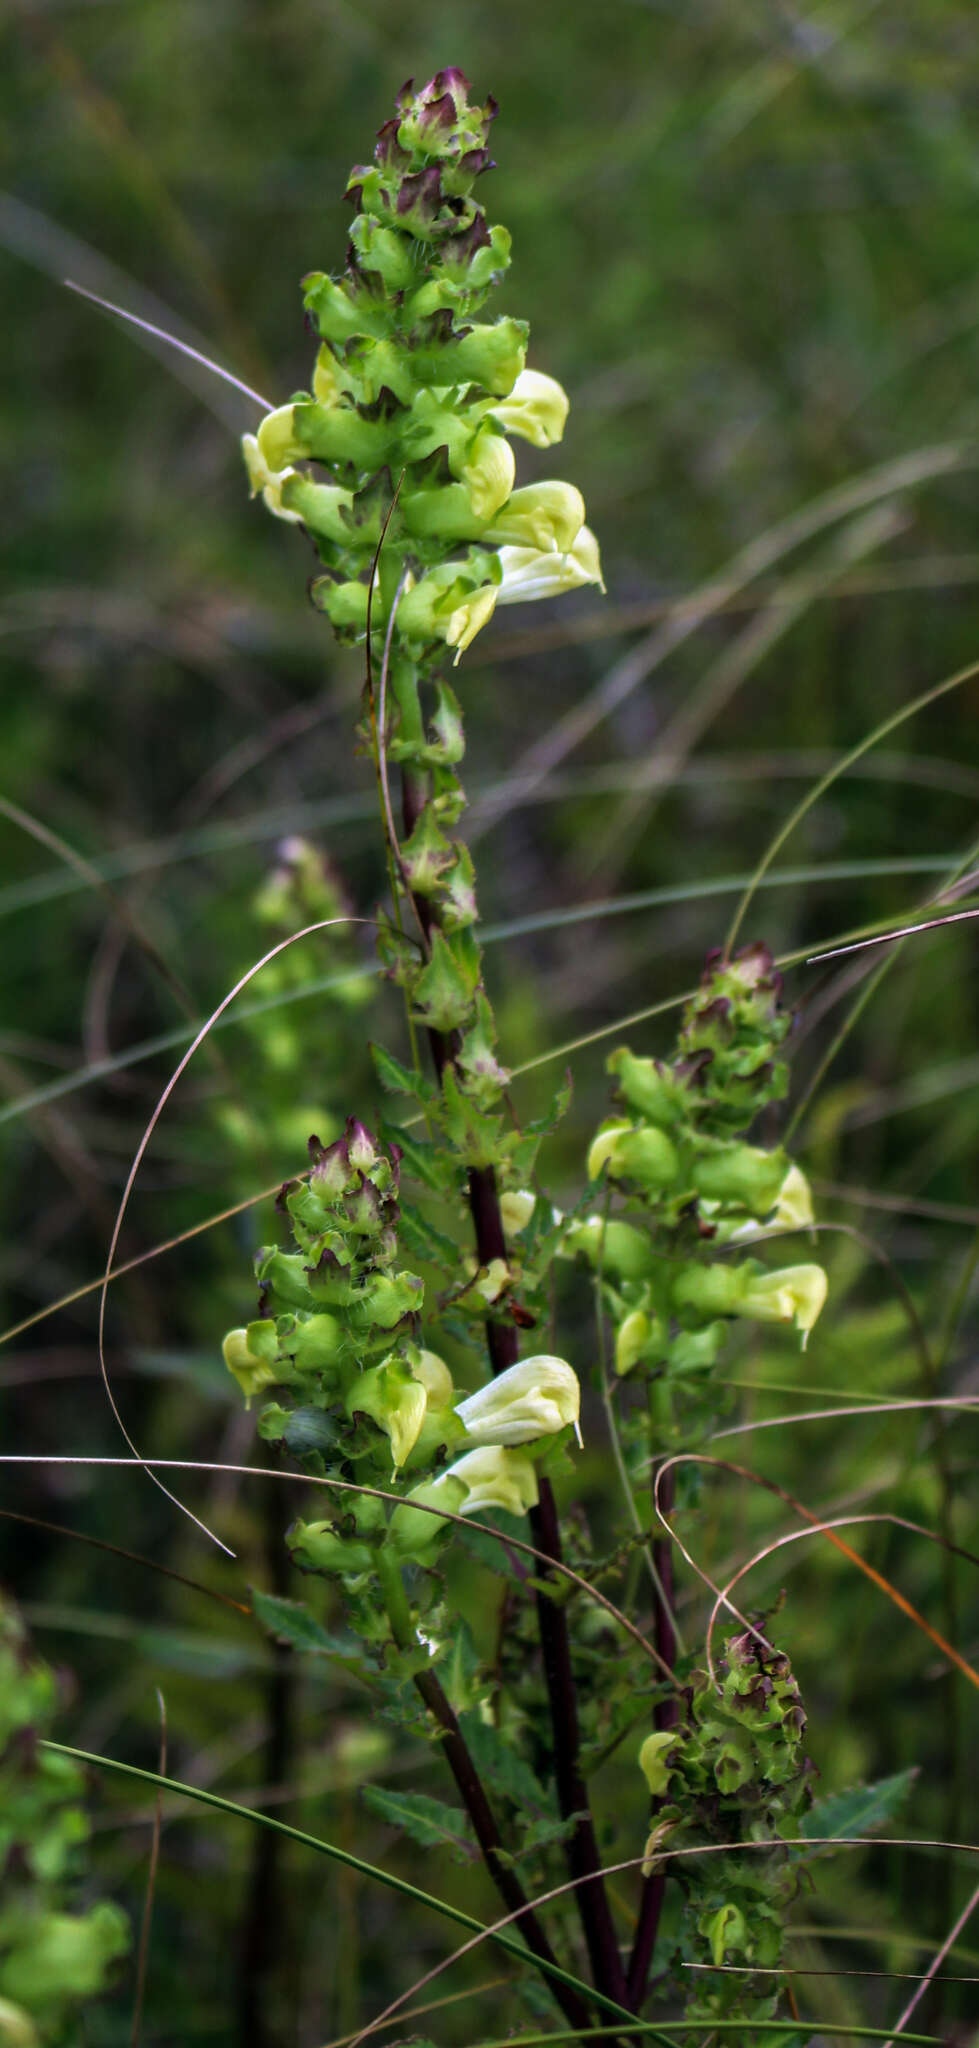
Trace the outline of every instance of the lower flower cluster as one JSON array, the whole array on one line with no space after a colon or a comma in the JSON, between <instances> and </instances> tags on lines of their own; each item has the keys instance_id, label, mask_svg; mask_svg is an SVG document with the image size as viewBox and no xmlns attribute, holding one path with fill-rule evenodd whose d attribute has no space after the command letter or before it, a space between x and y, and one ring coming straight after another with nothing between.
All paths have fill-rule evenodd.
<instances>
[{"instance_id":1,"label":"lower flower cluster","mask_svg":"<svg viewBox=\"0 0 979 2048\"><path fill-rule=\"evenodd\" d=\"M295 1522L288 1539L295 1562L304 1568L355 1577L374 1569L381 1546L398 1562L431 1566L452 1530L445 1518L497 1509L521 1516L538 1502L537 1460L557 1439L577 1430L580 1400L578 1377L566 1361L546 1354L524 1358L477 1392L460 1397L444 1359L419 1341L424 1305L424 1281L398 1261L400 1157L351 1117L343 1136L328 1148L313 1140L310 1178L287 1185L279 1199L291 1222L295 1250L265 1248L257 1259L262 1313L252 1323L227 1334L224 1359L247 1399L274 1388L281 1397L265 1405L258 1418L259 1434L300 1456L313 1474L404 1493L394 1512L371 1492L340 1494L340 1508L329 1519Z\"/></svg>"},{"instance_id":2,"label":"lower flower cluster","mask_svg":"<svg viewBox=\"0 0 979 2048\"><path fill-rule=\"evenodd\" d=\"M678 1848L706 1852L676 1858L669 1867L682 1888L685 1902L673 1958L686 2001L686 2017L704 2022L771 2019L776 2009L786 1909L798 1890L799 1876L785 1844L799 1836L801 1816L810 1802L813 1767L802 1748L806 1719L787 1657L770 1646L759 1631L731 1637L715 1676L695 1671L686 1693L686 1718L674 1728L649 1735L640 1748L639 1763L655 1806L655 1819L647 1844L647 1873ZM724 2036L741 2048L754 2048L750 2028ZM698 1973L693 1994L682 1964L693 1965Z\"/></svg>"}]
</instances>

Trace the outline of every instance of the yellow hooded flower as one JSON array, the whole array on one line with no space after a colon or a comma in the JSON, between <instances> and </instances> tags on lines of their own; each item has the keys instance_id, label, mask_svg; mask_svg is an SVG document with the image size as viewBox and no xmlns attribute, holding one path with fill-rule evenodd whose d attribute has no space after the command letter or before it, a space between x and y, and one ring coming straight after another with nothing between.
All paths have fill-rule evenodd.
<instances>
[{"instance_id":1,"label":"yellow hooded flower","mask_svg":"<svg viewBox=\"0 0 979 2048\"><path fill-rule=\"evenodd\" d=\"M250 1407L253 1395L271 1385L281 1384L288 1369L277 1360L264 1359L251 1349L248 1340L248 1331L244 1328L236 1328L227 1333L223 1341L222 1350L225 1365L237 1382L246 1399L246 1406Z\"/></svg>"},{"instance_id":2,"label":"yellow hooded flower","mask_svg":"<svg viewBox=\"0 0 979 2048\"><path fill-rule=\"evenodd\" d=\"M791 1323L803 1337L803 1349L827 1298L828 1284L824 1270L813 1262L767 1271L754 1277L747 1288L737 1313L758 1319Z\"/></svg>"},{"instance_id":3,"label":"yellow hooded flower","mask_svg":"<svg viewBox=\"0 0 979 2048\"><path fill-rule=\"evenodd\" d=\"M515 461L512 449L504 435L484 424L475 435L462 470L461 480L466 488L473 514L478 521L492 520L511 496L515 478Z\"/></svg>"},{"instance_id":4,"label":"yellow hooded flower","mask_svg":"<svg viewBox=\"0 0 979 2048\"><path fill-rule=\"evenodd\" d=\"M450 613L444 631L444 635L447 645L456 650L454 665L458 665L460 657L492 615L500 593L496 585L487 585L477 590Z\"/></svg>"},{"instance_id":5,"label":"yellow hooded flower","mask_svg":"<svg viewBox=\"0 0 979 2048\"><path fill-rule=\"evenodd\" d=\"M557 480L545 480L514 491L494 518L484 537L490 541L564 555L573 548L584 526L585 508L581 493L573 485Z\"/></svg>"},{"instance_id":6,"label":"yellow hooded flower","mask_svg":"<svg viewBox=\"0 0 979 2048\"><path fill-rule=\"evenodd\" d=\"M573 1368L562 1359L547 1355L538 1355L519 1361L457 1405L455 1410L470 1437L483 1444L505 1445L525 1442L553 1433L571 1423L577 1434L580 1409L580 1386Z\"/></svg>"},{"instance_id":7,"label":"yellow hooded flower","mask_svg":"<svg viewBox=\"0 0 979 2048\"><path fill-rule=\"evenodd\" d=\"M538 448L545 448L558 442L562 437L569 410L569 401L561 385L553 377L525 368L519 375L509 396L492 407L492 415L506 431L525 439Z\"/></svg>"},{"instance_id":8,"label":"yellow hooded flower","mask_svg":"<svg viewBox=\"0 0 979 2048\"><path fill-rule=\"evenodd\" d=\"M597 540L589 528L583 525L571 547L563 555L529 546L501 546L498 554L503 579L496 593L496 601L502 605L553 597L595 583L604 591Z\"/></svg>"},{"instance_id":9,"label":"yellow hooded flower","mask_svg":"<svg viewBox=\"0 0 979 2048\"><path fill-rule=\"evenodd\" d=\"M300 523L300 513L282 506L282 486L297 473L292 467L273 469L269 464L258 437L247 433L241 437L241 446L250 485L250 495L253 499L260 492L265 506L273 515L290 523Z\"/></svg>"}]
</instances>

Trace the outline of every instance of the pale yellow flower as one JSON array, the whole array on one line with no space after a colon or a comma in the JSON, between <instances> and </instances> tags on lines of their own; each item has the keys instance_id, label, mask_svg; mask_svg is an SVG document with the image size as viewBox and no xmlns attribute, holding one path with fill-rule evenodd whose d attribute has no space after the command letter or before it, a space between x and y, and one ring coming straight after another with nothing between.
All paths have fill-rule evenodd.
<instances>
[{"instance_id":1,"label":"pale yellow flower","mask_svg":"<svg viewBox=\"0 0 979 2048\"><path fill-rule=\"evenodd\" d=\"M579 1437L580 1389L576 1373L565 1360L549 1355L536 1355L519 1361L482 1388L456 1405L456 1412L471 1437L484 1444L506 1445L531 1441L540 1436L553 1433L571 1423Z\"/></svg>"},{"instance_id":2,"label":"pale yellow flower","mask_svg":"<svg viewBox=\"0 0 979 2048\"><path fill-rule=\"evenodd\" d=\"M492 415L508 433L516 434L540 449L555 444L562 438L570 401L559 382L546 374L525 368L519 375L509 396L492 407Z\"/></svg>"},{"instance_id":3,"label":"pale yellow flower","mask_svg":"<svg viewBox=\"0 0 979 2048\"><path fill-rule=\"evenodd\" d=\"M289 523L300 523L300 514L282 506L282 487L289 478L298 473L289 466L274 470L269 464L258 437L247 434L241 437L241 446L250 485L250 496L253 498L260 493L267 508L273 515Z\"/></svg>"}]
</instances>

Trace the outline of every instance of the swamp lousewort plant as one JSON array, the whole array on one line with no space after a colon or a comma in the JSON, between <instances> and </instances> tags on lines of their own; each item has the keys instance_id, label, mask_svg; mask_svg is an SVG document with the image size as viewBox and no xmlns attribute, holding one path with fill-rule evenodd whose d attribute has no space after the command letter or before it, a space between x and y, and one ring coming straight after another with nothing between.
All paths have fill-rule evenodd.
<instances>
[{"instance_id":1,"label":"swamp lousewort plant","mask_svg":"<svg viewBox=\"0 0 979 2048\"><path fill-rule=\"evenodd\" d=\"M710 959L669 1061L615 1052L616 1108L591 1145L586 1168L598 1211L562 1217L531 1185L538 1149L565 1105L518 1129L481 970L473 864L460 835L463 713L440 668L463 654L496 607L601 582L598 554L577 489L559 480L518 486L512 437L544 449L561 438L568 402L555 381L526 365L526 325L477 317L509 262L509 234L488 222L477 196L495 105L473 106L462 73L446 69L416 94L409 83L347 191L355 211L344 273L306 278L304 304L320 338L310 389L270 413L243 445L250 481L275 516L305 527L323 564L312 594L340 637L366 650L365 734L378 765L394 897L379 938L382 963L406 996L412 1061L372 1048L380 1087L407 1107L370 1130L353 1111L333 1143L310 1139L310 1171L281 1190L289 1243L259 1253L259 1316L225 1340L225 1361L248 1400L266 1396L257 1429L328 1486L287 1537L295 1564L337 1582L384 1708L412 1723L412 1688L436 1731L489 1872L572 2027L643 2007L667 1882L669 1957L776 1969L792 1879L783 1842L807 1794L799 1698L785 1659L750 1630L729 1642L715 1683L677 1654L669 1540L651 1536L650 1475L665 1454L701 1444L723 1400L714 1373L737 1320L786 1323L805 1341L826 1295L820 1266L758 1257L765 1227L799 1230L813 1215L806 1181L784 1152L749 1135L760 1111L784 1094L787 1018L766 948ZM569 1471L581 1404L577 1369L540 1348L519 1359L520 1331L548 1328L556 1258L585 1260L613 1335L628 1526L611 1568L633 1586L632 1561L654 1558L653 1638L648 1657L566 1574L551 1478ZM631 1952L603 1879L589 1777L627 1738L638 1749L637 1698L647 1734L632 1770L654 1805L617 1852L647 1858ZM471 1544L467 1520L502 1516L503 1541L477 1553L489 1587L503 1585L507 1622L492 1656L472 1640L441 1568L451 1544ZM564 1975L523 1880L555 1883L563 1851L595 1989ZM733 1993L670 1985L696 2017L770 2017L780 1980L746 1975ZM771 1845L764 1855L668 1861L673 1837L687 1845ZM530 1598L512 1533L526 1513L537 1564ZM401 767L401 827L387 801L389 763ZM486 1347L491 1379L464 1393L452 1373L473 1377ZM427 1032L434 1078L420 1071L417 1027ZM424 1800L418 1838L432 1841L434 1802ZM412 1798L401 1797L399 1822L412 1830Z\"/></svg>"}]
</instances>

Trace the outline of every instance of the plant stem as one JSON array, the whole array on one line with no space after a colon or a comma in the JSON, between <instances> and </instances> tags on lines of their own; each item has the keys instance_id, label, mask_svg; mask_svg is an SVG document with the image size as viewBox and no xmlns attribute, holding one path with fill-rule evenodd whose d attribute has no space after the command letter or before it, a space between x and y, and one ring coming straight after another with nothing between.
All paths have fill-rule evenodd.
<instances>
[{"instance_id":1,"label":"plant stem","mask_svg":"<svg viewBox=\"0 0 979 2048\"><path fill-rule=\"evenodd\" d=\"M666 1882L666 1870L661 1868L652 1871L645 1881L627 1977L627 2003L637 2012L642 2008L655 1948ZM660 1538L654 1546L654 1558L661 1592L655 1596L654 1625L654 1644L672 1671L677 1647L673 1616L674 1591L672 1546L667 1538ZM674 1691L655 1703L652 1721L656 1730L666 1730L675 1726L678 1716L678 1701ZM674 1475L670 1472L663 1481L661 1503L664 1513L668 1515L673 1505Z\"/></svg>"},{"instance_id":2,"label":"plant stem","mask_svg":"<svg viewBox=\"0 0 979 2048\"><path fill-rule=\"evenodd\" d=\"M238 1971L239 2039L243 2048L272 2048L277 2029L271 2012L276 1984L288 1976L292 1959L289 1953L289 1923L283 1895L282 1838L260 1829L254 1839ZM263 1775L265 1784L280 1786L287 1782L294 1741L296 1679L293 1659L287 1648L278 1648L266 1688L268 1731L265 1749ZM266 1563L275 1591L282 1596L289 1592L288 1554L282 1544L282 1520L278 1502L267 1504L264 1530Z\"/></svg>"},{"instance_id":3,"label":"plant stem","mask_svg":"<svg viewBox=\"0 0 979 2048\"><path fill-rule=\"evenodd\" d=\"M562 1820L578 1817L565 1851L570 1876L591 1881L578 1885L575 1896L596 1988L623 2006L627 2003L625 1974L604 1883L586 1787L580 1771L578 1710L567 1623L564 1607L542 1589L536 1593L537 1618L553 1733L556 1784ZM490 1166L469 1169L468 1194L479 1263L485 1266L494 1258L506 1259L506 1245L495 1170ZM529 1515L533 1544L545 1557L563 1561L557 1510L549 1480L540 1479L539 1502ZM485 1326L492 1371L496 1376L518 1361L518 1334L514 1325L489 1317ZM406 834L410 834L428 799L428 783L406 765L402 773L403 815ZM439 1078L458 1050L453 1037L428 1031L433 1060ZM424 898L416 906L427 936L438 914Z\"/></svg>"},{"instance_id":4,"label":"plant stem","mask_svg":"<svg viewBox=\"0 0 979 2048\"><path fill-rule=\"evenodd\" d=\"M455 1713L434 1670L422 1670L414 1674L415 1688L442 1733L443 1750L475 1833L488 1870L509 1913L520 1913L519 1927L530 1949L549 1965L557 1962L549 1941L529 1905L522 1884L513 1869L500 1858L502 1838ZM411 1650L419 1648L399 1567L382 1549L378 1553L378 1575L394 1639L399 1648ZM588 2009L580 1998L565 1985L552 1981L550 1988L565 2015L576 2028L587 2028L591 2022Z\"/></svg>"}]
</instances>

